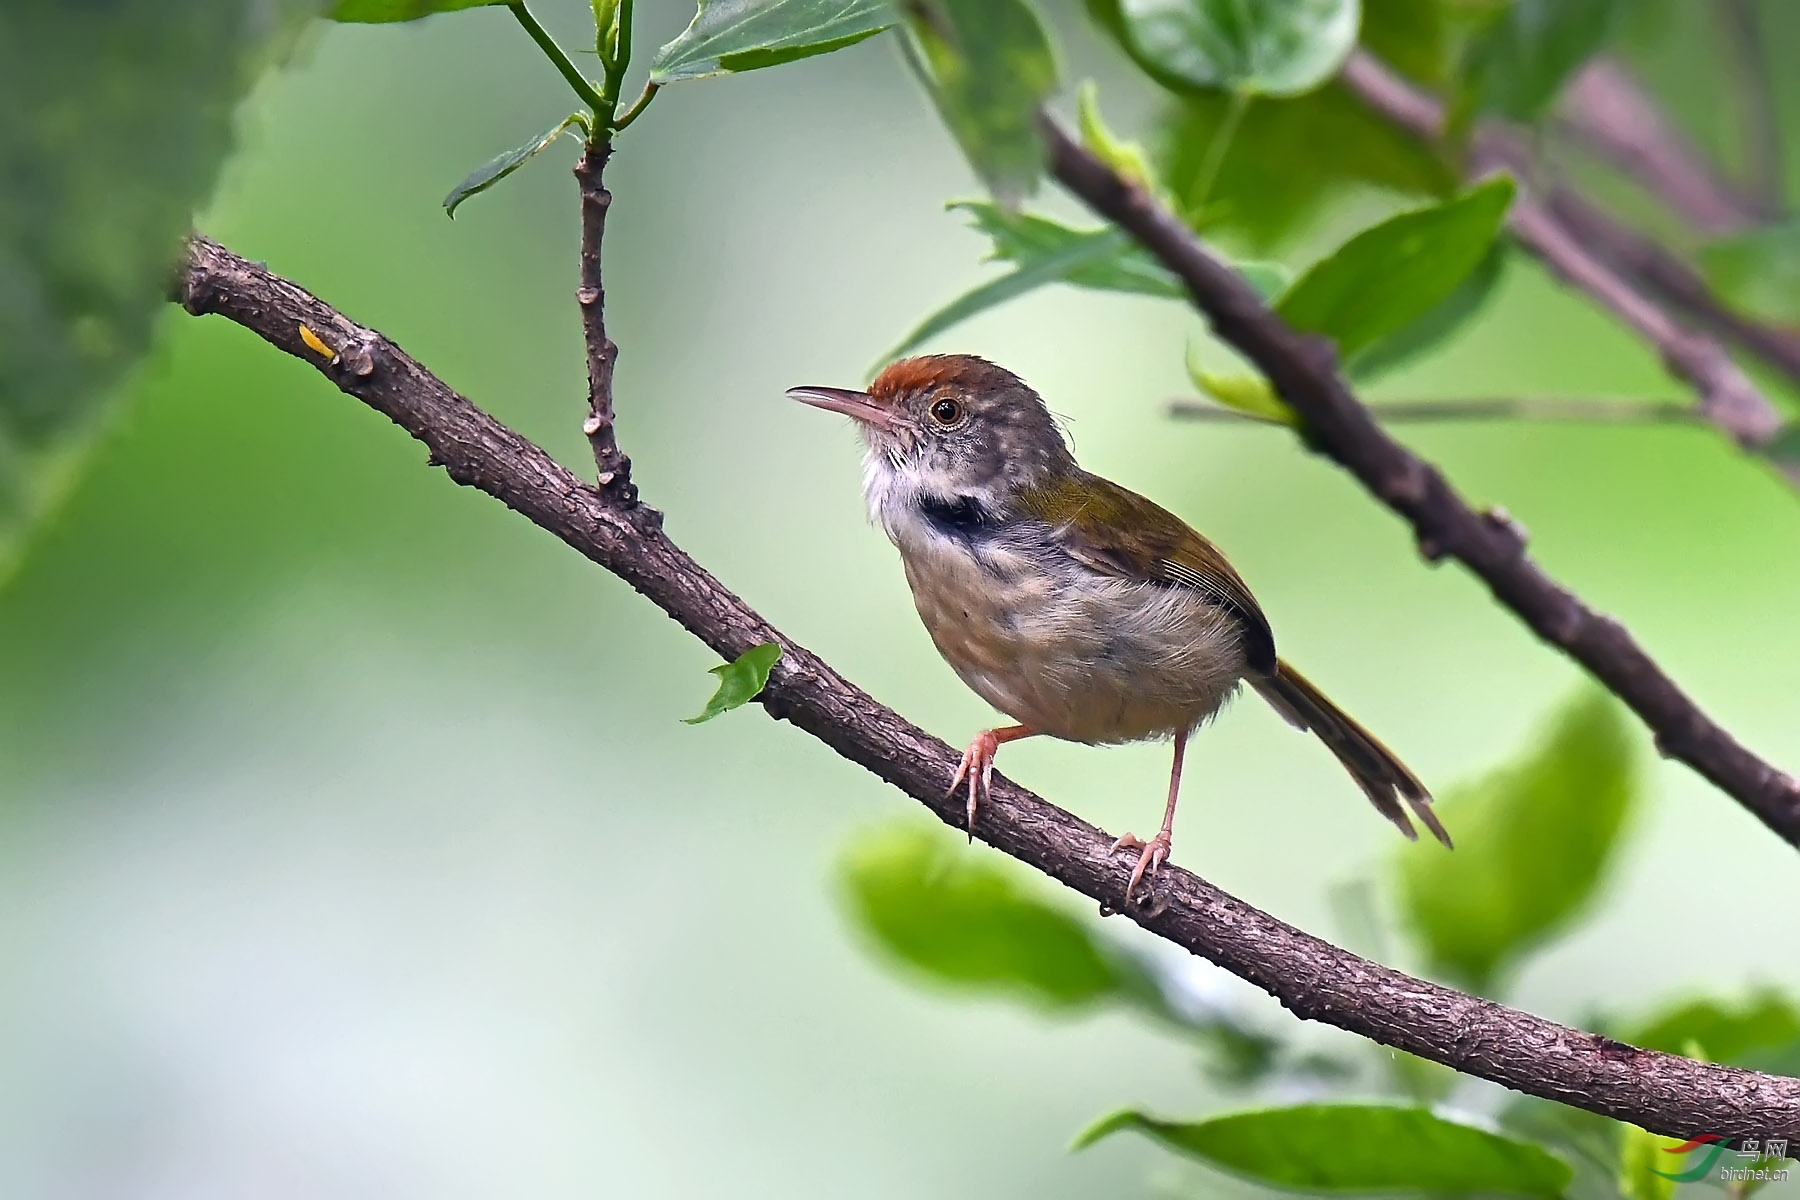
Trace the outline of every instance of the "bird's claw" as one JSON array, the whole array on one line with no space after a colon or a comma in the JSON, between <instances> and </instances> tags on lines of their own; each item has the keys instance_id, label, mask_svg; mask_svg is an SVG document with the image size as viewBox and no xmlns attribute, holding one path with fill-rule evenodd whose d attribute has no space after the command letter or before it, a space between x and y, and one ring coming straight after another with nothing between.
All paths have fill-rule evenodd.
<instances>
[{"instance_id":1,"label":"bird's claw","mask_svg":"<svg viewBox=\"0 0 1800 1200\"><path fill-rule=\"evenodd\" d=\"M1116 853L1123 849L1142 849L1131 875L1126 891L1126 900L1129 904L1141 881L1147 876L1153 876L1169 858L1172 849L1170 833L1163 831L1147 842L1129 833L1123 834L1112 846L1111 853Z\"/></svg>"},{"instance_id":2,"label":"bird's claw","mask_svg":"<svg viewBox=\"0 0 1800 1200\"><path fill-rule=\"evenodd\" d=\"M979 800L990 792L995 759L1000 742L994 730L986 730L977 735L966 748L946 795L953 798L967 780L967 830L971 842Z\"/></svg>"}]
</instances>

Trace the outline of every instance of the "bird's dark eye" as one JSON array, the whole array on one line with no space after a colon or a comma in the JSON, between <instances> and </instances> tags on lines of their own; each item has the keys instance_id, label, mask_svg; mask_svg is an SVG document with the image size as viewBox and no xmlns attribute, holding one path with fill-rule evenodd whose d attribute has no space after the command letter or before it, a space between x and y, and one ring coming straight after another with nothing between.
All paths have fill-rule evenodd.
<instances>
[{"instance_id":1,"label":"bird's dark eye","mask_svg":"<svg viewBox=\"0 0 1800 1200\"><path fill-rule=\"evenodd\" d=\"M962 419L964 412L963 406L955 399L943 398L934 402L928 411L935 422L946 427L952 426Z\"/></svg>"}]
</instances>

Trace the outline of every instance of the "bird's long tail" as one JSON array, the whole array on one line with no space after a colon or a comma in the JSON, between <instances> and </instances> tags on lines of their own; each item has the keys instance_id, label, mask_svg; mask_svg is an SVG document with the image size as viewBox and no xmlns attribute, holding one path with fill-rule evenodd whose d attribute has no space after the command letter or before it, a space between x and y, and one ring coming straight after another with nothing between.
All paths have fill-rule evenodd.
<instances>
[{"instance_id":1,"label":"bird's long tail","mask_svg":"<svg viewBox=\"0 0 1800 1200\"><path fill-rule=\"evenodd\" d=\"M1446 848L1453 843L1432 809L1430 793L1395 754L1286 663L1278 660L1273 674L1249 676L1249 682L1284 719L1301 730L1310 730L1331 750L1381 814L1394 823L1409 840L1416 840L1416 833L1401 802L1421 821Z\"/></svg>"}]
</instances>

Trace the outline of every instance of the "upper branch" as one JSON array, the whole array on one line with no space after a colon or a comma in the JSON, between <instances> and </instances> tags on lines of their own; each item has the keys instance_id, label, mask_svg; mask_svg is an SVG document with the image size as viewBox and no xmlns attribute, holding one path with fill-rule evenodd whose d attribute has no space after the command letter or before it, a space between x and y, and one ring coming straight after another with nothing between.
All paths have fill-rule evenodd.
<instances>
[{"instance_id":1,"label":"upper branch","mask_svg":"<svg viewBox=\"0 0 1800 1200\"><path fill-rule=\"evenodd\" d=\"M1254 363L1301 418L1313 443L1357 476L1373 493L1410 522L1427 557L1455 557L1482 578L1494 595L1544 640L1566 652L1626 702L1653 730L1660 751L1689 765L1740 802L1789 843L1800 848L1800 784L1745 748L1683 693L1616 620L1596 612L1548 576L1529 556L1514 524L1472 511L1437 470L1392 439L1342 381L1329 340L1295 331L1269 310L1247 282L1210 254L1181 220L1071 139L1053 120L1043 121L1052 174L1096 212L1124 229L1182 281L1217 333Z\"/></svg>"},{"instance_id":2,"label":"upper branch","mask_svg":"<svg viewBox=\"0 0 1800 1200\"><path fill-rule=\"evenodd\" d=\"M1124 906L1127 865L1110 852L1111 839L1093 826L996 774L993 803L983 808L975 831L985 842L1105 905L1118 907L1144 928L1257 984L1302 1018L1319 1020L1503 1085L1677 1136L1800 1137L1800 1082L1638 1049L1393 971L1309 936L1172 865L1158 875L1159 904ZM759 700L766 708L920 801L949 826L961 828L964 811L943 789L959 755L860 691L818 658L773 628L664 536L653 513L584 484L539 448L471 404L377 332L355 324L301 288L205 239L192 240L176 297L191 313L219 313L316 368L340 389L386 416L422 442L455 481L485 491L631 585L721 655L732 658L759 643L775 640L784 649ZM304 339L302 327L331 352L323 356Z\"/></svg>"},{"instance_id":3,"label":"upper branch","mask_svg":"<svg viewBox=\"0 0 1800 1200\"><path fill-rule=\"evenodd\" d=\"M1654 347L1672 372L1691 383L1699 394L1701 415L1739 443L1749 449L1769 444L1785 428L1786 420L1713 339L1682 327L1589 249L1540 201L1527 191L1523 186L1508 215L1509 228L1518 242L1566 281L1588 293ZM1360 48L1345 63L1342 80L1374 110L1425 139L1435 140L1441 133L1445 116L1440 102L1412 86ZM1478 130L1471 158L1477 172L1505 166L1529 179L1531 164L1530 148L1504 130Z\"/></svg>"}]
</instances>

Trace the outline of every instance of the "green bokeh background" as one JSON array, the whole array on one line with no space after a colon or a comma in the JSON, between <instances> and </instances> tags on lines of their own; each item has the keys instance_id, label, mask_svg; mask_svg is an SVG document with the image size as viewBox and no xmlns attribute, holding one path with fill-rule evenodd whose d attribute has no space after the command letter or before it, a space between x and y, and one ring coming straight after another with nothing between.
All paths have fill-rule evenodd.
<instances>
[{"instance_id":1,"label":"green bokeh background","mask_svg":"<svg viewBox=\"0 0 1800 1200\"><path fill-rule=\"evenodd\" d=\"M238 328L172 311L92 472L0 598L0 1096L0 1195L75 1197L1075 1196L1154 1193L1175 1168L1131 1138L1067 1156L1068 1137L1122 1102L1189 1114L1217 1102L1190 1056L1120 1017L1053 1025L1010 1007L919 991L866 954L832 902L834 858L852 832L918 807L758 709L682 726L709 694L711 655L628 589L484 497L427 470L417 443ZM959 743L990 718L930 649L890 548L861 515L855 440L844 424L780 399L794 383L850 383L921 314L981 277L979 241L941 207L975 186L890 46L882 39L776 71L670 88L617 153L607 263L624 445L673 537L772 620L928 729ZM200 227L385 331L460 389L576 466L584 461L571 142L444 221L437 201L469 168L568 111L565 90L502 11L475 11L404 27L320 28L243 109L240 150ZM1579 678L1455 567L1424 568L1400 523L1283 432L1174 425L1161 404L1186 390L1181 351L1200 323L1169 303L1052 290L984 316L934 346L983 353L1021 372L1067 418L1083 464L1158 498L1215 537L1258 592L1288 655L1441 787L1511 753ZM1627 624L1713 716L1776 763L1800 764L1800 506L1783 486L1704 432L1479 425L1403 431L1475 502L1505 504L1550 572ZM1800 987L1794 853L1683 767L1658 762L1644 738L1648 799L1598 918L1531 963L1514 998L1567 1020L1766 981ZM1378 865L1394 838L1319 747L1252 702L1229 712L1195 744L1177 859L1301 927L1338 935L1329 889ZM1516 267L1488 319L1439 357L1383 384L1377 395L1678 394L1647 352L1531 266ZM1168 752L1027 742L1005 752L1005 770L1111 830L1155 823ZM1115 124L1139 125L1151 103L1059 8L1067 78L1098 74ZM641 47L673 35L685 5L657 0L640 13ZM564 1L545 15L577 45L585 5ZM1237 991L1200 963L1197 990Z\"/></svg>"}]
</instances>

